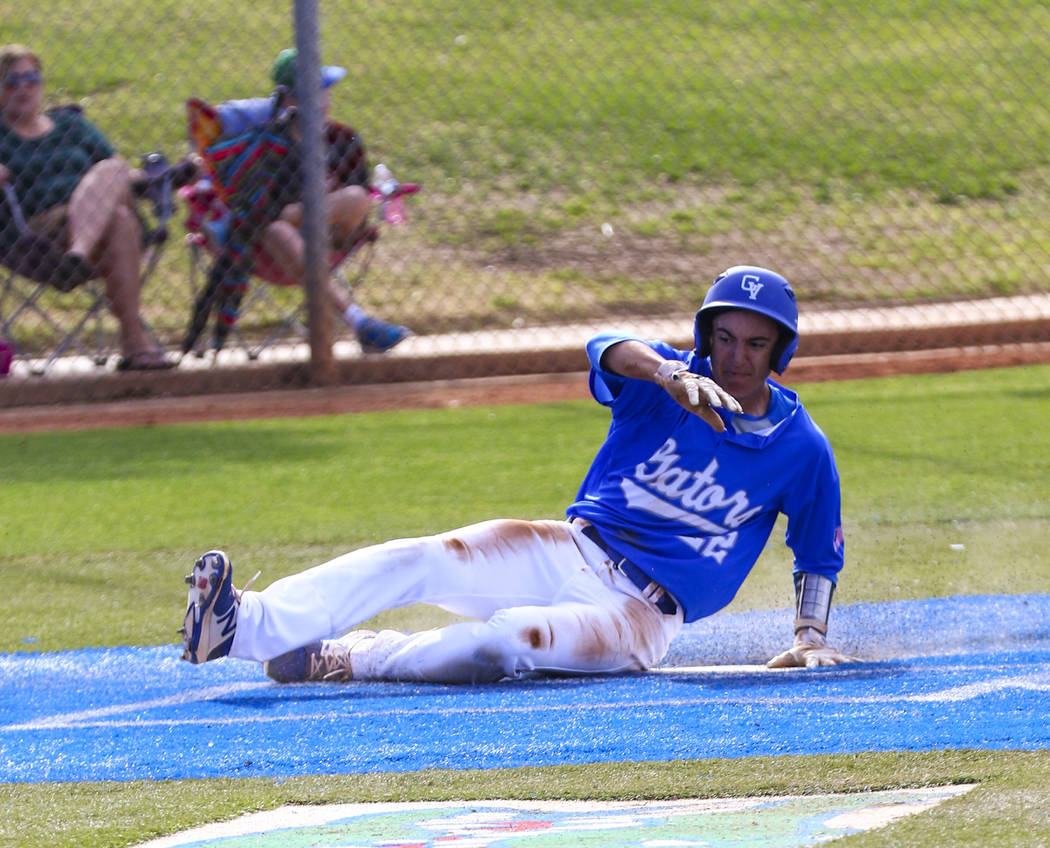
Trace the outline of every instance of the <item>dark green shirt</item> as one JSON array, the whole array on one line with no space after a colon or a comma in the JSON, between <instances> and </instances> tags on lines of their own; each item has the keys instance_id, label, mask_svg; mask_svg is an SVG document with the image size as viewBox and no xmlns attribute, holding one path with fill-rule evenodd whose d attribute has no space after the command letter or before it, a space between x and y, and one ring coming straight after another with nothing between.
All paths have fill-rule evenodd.
<instances>
[{"instance_id":1,"label":"dark green shirt","mask_svg":"<svg viewBox=\"0 0 1050 848\"><path fill-rule=\"evenodd\" d=\"M38 138L24 139L0 120L0 162L10 170L12 184L26 220L51 207L68 202L76 186L94 164L115 155L114 149L100 131L76 110L65 108L47 112L54 123L53 130ZM6 198L0 205L0 253L8 250L18 235Z\"/></svg>"}]
</instances>

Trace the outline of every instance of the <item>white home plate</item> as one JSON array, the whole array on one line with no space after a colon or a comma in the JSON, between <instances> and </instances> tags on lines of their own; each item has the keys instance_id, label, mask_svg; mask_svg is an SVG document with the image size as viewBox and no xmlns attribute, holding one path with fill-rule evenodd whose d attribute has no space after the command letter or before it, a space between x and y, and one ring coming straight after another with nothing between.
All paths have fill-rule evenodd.
<instances>
[{"instance_id":1,"label":"white home plate","mask_svg":"<svg viewBox=\"0 0 1050 848\"><path fill-rule=\"evenodd\" d=\"M579 845L584 838L590 844L611 844L649 848L683 848L708 845L774 848L811 845L882 826L904 816L922 812L973 788L973 784L869 793L795 797L629 802L546 802L500 801L354 804L319 806L291 806L241 817L235 821L209 825L145 843L141 848L190 848L223 842L225 848L282 848L305 845L333 848L453 846L457 848L528 846L534 838L541 837L544 848Z\"/></svg>"}]
</instances>

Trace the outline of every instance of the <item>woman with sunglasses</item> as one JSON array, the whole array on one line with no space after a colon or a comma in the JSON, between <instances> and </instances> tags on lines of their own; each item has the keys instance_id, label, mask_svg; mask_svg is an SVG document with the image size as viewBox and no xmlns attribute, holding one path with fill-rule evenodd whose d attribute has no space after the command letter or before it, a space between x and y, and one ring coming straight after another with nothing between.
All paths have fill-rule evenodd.
<instances>
[{"instance_id":1,"label":"woman with sunglasses","mask_svg":"<svg viewBox=\"0 0 1050 848\"><path fill-rule=\"evenodd\" d=\"M147 370L169 368L175 364L152 342L140 318L142 233L132 206L131 187L133 172L98 129L74 109L43 111L43 66L38 56L22 44L0 47L0 186L10 182L28 227L34 233L60 245L64 252L46 277L58 290L69 291L97 275L104 279L110 307L120 326L123 356L118 367L124 370ZM0 256L13 249L19 234L14 213L6 199L0 204Z\"/></svg>"}]
</instances>

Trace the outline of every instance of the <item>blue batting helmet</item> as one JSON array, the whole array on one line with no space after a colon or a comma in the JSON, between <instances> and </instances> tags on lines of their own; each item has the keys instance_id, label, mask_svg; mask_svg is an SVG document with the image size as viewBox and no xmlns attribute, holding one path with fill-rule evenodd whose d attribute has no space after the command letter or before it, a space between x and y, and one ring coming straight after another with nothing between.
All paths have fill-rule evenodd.
<instances>
[{"instance_id":1,"label":"blue batting helmet","mask_svg":"<svg viewBox=\"0 0 1050 848\"><path fill-rule=\"evenodd\" d=\"M715 280L696 315L694 327L695 344L698 355L704 358L710 354L713 319L720 312L738 309L756 312L774 320L781 327L780 336L771 355L771 368L779 374L786 369L798 346L798 311L794 292L786 279L775 272L761 267L741 265L732 267L721 273Z\"/></svg>"}]
</instances>

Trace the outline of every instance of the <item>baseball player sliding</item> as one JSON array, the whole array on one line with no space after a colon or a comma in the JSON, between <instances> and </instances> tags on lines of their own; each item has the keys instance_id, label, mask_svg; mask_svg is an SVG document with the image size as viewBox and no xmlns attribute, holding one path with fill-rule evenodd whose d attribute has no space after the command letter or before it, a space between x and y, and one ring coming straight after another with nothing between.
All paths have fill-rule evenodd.
<instances>
[{"instance_id":1,"label":"baseball player sliding","mask_svg":"<svg viewBox=\"0 0 1050 848\"><path fill-rule=\"evenodd\" d=\"M228 655L263 662L266 675L279 682L366 680L481 682L535 673L588 674L643 670L658 664L683 624L713 614L730 603L763 549L779 512L788 516L786 542L794 555L795 621L793 646L768 661L770 667L833 665L854 660L826 644L829 607L844 555L838 476L831 447L794 392L768 379L772 369L782 374L798 347L797 308L793 291L783 276L760 267L736 266L718 276L695 317L693 352L622 333L599 334L588 342L590 392L611 411L611 426L564 520L493 520L428 537L397 540L357 550L276 582L261 592L234 589L230 559L221 551L206 552L193 566L183 631L184 659L196 664ZM356 630L333 638L386 609L425 602L474 620L416 633Z\"/></svg>"}]
</instances>

